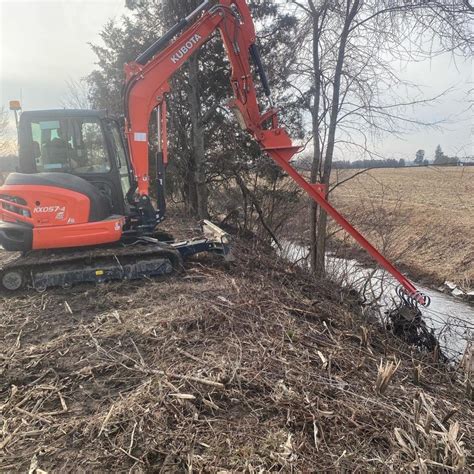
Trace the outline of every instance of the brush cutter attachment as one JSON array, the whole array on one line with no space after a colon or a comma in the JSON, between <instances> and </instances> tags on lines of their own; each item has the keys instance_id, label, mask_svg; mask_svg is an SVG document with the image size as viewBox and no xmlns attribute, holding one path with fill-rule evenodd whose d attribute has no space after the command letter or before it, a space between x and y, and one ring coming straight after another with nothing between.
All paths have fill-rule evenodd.
<instances>
[{"instance_id":1,"label":"brush cutter attachment","mask_svg":"<svg viewBox=\"0 0 474 474\"><path fill-rule=\"evenodd\" d=\"M431 298L420 291L416 291L415 293L409 294L403 286L399 286L396 291L402 302L406 306L410 308L417 309L420 305L424 307L429 307L431 303Z\"/></svg>"}]
</instances>

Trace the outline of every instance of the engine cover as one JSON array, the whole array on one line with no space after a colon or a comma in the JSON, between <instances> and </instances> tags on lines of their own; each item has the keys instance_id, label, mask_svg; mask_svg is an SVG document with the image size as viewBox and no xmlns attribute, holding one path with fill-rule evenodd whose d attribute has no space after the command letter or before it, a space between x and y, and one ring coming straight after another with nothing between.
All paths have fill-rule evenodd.
<instances>
[{"instance_id":1,"label":"engine cover","mask_svg":"<svg viewBox=\"0 0 474 474\"><path fill-rule=\"evenodd\" d=\"M21 251L89 246L115 242L120 240L125 219L123 216L111 216L109 201L94 186L82 178L64 173L45 173L31 174L11 173L0 190L0 243L6 250Z\"/></svg>"}]
</instances>

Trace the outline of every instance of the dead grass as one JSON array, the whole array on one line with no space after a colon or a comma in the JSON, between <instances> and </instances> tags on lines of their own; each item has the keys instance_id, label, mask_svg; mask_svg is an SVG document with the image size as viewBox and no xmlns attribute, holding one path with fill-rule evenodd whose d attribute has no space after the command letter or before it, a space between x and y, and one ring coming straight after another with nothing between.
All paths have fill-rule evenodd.
<instances>
[{"instance_id":1,"label":"dead grass","mask_svg":"<svg viewBox=\"0 0 474 474\"><path fill-rule=\"evenodd\" d=\"M359 176L337 188L333 196L334 202L357 226L368 233L370 237L379 248L386 245L379 230L381 226L374 226L374 221L384 221L389 225L398 225L398 229L392 230L392 242L387 250L398 258L400 264L411 271L414 275L428 278L435 283L442 283L446 280L450 280L468 289L474 286L474 167L450 168L423 167L423 168L389 169L378 169ZM340 169L335 179L344 180L354 171Z\"/></svg>"},{"instance_id":2,"label":"dead grass","mask_svg":"<svg viewBox=\"0 0 474 474\"><path fill-rule=\"evenodd\" d=\"M440 285L448 280L468 291L474 287L474 167L424 167L418 168L383 169L370 170L349 180L359 170L334 170L333 184L348 180L334 189L330 198L335 207L385 255L412 278L431 285ZM309 221L308 200L305 196L279 236L307 245L309 237ZM355 258L362 262L372 262L365 251L355 244L351 237L330 220L329 234L332 249L345 258Z\"/></svg>"},{"instance_id":3,"label":"dead grass","mask_svg":"<svg viewBox=\"0 0 474 474\"><path fill-rule=\"evenodd\" d=\"M103 471L162 472L205 471L282 472L419 470L462 471L472 462L472 404L465 399L461 376L432 364L430 354L418 354L365 317L347 295L343 299L338 289L312 280L300 270L275 261L273 254L246 244L237 249L235 266L197 260L189 265L184 276L138 283L118 283L0 298L0 471ZM375 390L381 360L385 367L399 366L381 381L385 390ZM419 368L416 381L413 376L414 368Z\"/></svg>"}]
</instances>

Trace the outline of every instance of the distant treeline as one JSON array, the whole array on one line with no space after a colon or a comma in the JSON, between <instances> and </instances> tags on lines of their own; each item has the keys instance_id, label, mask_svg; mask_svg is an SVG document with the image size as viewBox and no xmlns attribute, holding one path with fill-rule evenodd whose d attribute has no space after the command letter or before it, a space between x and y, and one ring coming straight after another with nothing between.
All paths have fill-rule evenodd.
<instances>
[{"instance_id":1,"label":"distant treeline","mask_svg":"<svg viewBox=\"0 0 474 474\"><path fill-rule=\"evenodd\" d=\"M346 161L342 160L333 162L333 169L355 169L378 168L398 168L406 166L406 161L403 159L398 160L394 159L381 159L377 160L372 159L366 160Z\"/></svg>"},{"instance_id":2,"label":"distant treeline","mask_svg":"<svg viewBox=\"0 0 474 474\"><path fill-rule=\"evenodd\" d=\"M436 162L431 163L426 160L421 164L418 164L411 162L406 163L405 159L395 160L397 159L375 160L359 160L351 162L349 161L336 161L332 164L334 169L350 169L385 168L417 167L424 166L451 166L474 166L474 161L468 160L464 161L456 157L452 158L447 157L447 159L442 162Z\"/></svg>"}]
</instances>

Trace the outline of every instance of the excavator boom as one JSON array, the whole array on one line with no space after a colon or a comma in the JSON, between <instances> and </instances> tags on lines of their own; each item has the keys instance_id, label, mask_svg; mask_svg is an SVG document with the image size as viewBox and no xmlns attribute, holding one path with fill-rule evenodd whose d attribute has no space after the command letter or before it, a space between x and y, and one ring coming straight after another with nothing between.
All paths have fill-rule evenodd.
<instances>
[{"instance_id":1,"label":"excavator boom","mask_svg":"<svg viewBox=\"0 0 474 474\"><path fill-rule=\"evenodd\" d=\"M294 145L286 130L278 125L277 109L273 108L268 83L256 44L256 32L249 8L245 0L221 0L213 6L206 0L191 14L173 27L167 34L152 45L133 62L125 66L127 82L125 90L126 132L140 199L147 200L149 192L148 127L150 117L154 109L158 109L161 134L159 138L160 148L163 152L163 161L167 163L166 112L166 96L170 91L169 79L182 66L184 62L210 39L216 30L220 32L232 70L231 81L234 97L229 106L234 110L241 126L251 134L263 150L316 202L376 260L380 265L399 281L407 296L413 299L417 304L429 305L429 298L418 291L415 286L327 201L327 190L324 185L311 183L291 165L291 159L301 148ZM251 67L250 58L261 79L264 91L268 98L271 106L268 111L262 112L259 105Z\"/></svg>"}]
</instances>

